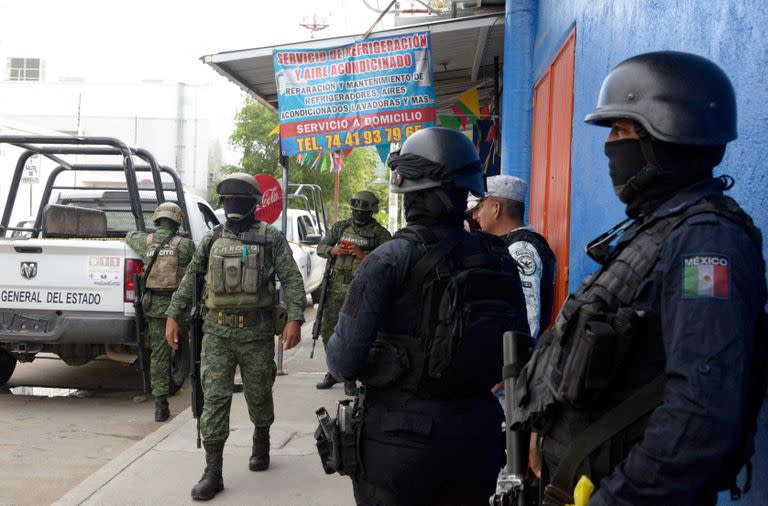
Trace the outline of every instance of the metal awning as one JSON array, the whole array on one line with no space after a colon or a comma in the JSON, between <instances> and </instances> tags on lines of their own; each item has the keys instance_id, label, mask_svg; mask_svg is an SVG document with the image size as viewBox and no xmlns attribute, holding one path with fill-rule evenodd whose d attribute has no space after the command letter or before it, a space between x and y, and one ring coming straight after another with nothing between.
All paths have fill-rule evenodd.
<instances>
[{"instance_id":1,"label":"metal awning","mask_svg":"<svg viewBox=\"0 0 768 506\"><path fill-rule=\"evenodd\" d=\"M433 58L435 91L438 112L447 112L456 100L456 95L473 87L478 87L481 103L487 102L493 86L494 73L493 69L494 57L502 58L504 37L504 12L444 20L375 32L371 36L390 36L426 30L430 32ZM360 36L344 36L236 51L229 51L201 57L202 61L236 84L272 110L277 110L277 99L273 63L273 50L290 48L315 49L345 45L359 40Z\"/></svg>"}]
</instances>

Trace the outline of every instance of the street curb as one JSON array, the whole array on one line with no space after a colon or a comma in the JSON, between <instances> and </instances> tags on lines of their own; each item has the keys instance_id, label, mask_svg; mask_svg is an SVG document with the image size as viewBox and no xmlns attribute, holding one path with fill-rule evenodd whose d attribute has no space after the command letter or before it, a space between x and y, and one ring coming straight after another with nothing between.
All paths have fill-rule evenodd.
<instances>
[{"instance_id":1,"label":"street curb","mask_svg":"<svg viewBox=\"0 0 768 506\"><path fill-rule=\"evenodd\" d=\"M180 413L170 422L163 425L123 452L95 472L73 488L52 505L56 506L73 506L82 504L136 461L160 443L175 431L188 422L191 417L191 406Z\"/></svg>"}]
</instances>

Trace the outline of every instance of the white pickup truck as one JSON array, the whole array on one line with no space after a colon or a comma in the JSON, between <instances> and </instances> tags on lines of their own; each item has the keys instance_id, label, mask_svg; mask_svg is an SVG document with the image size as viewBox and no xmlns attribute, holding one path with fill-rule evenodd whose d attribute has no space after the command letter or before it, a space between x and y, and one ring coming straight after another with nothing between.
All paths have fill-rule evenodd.
<instances>
[{"instance_id":1,"label":"white pickup truck","mask_svg":"<svg viewBox=\"0 0 768 506\"><path fill-rule=\"evenodd\" d=\"M0 386L10 379L17 361L32 361L39 352L54 353L69 365L82 365L101 355L117 361L132 363L137 359L137 339L133 305L135 294L134 275L142 271L142 260L124 241L126 232L140 228L152 230L152 213L159 199L181 203L185 216L185 225L180 232L198 243L205 232L218 224L214 211L203 199L183 192L179 179L171 169L161 168L174 179L174 189L138 190L138 184L114 188L108 186L86 189L56 184L56 173L49 178L35 221L25 227L15 227L8 225L14 202L7 202L0 226ZM172 390L180 387L189 371L189 352L186 348L175 354L172 366ZM136 177L133 166L125 170L126 177ZM89 170L82 165L61 170ZM91 169L98 172L104 167L100 165ZM8 200L13 200L15 192L13 188Z\"/></svg>"}]
</instances>

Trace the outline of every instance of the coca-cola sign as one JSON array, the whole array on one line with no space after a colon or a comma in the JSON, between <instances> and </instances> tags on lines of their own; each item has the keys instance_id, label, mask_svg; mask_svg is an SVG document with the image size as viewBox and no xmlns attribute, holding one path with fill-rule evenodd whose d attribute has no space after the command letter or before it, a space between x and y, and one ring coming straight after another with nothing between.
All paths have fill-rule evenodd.
<instances>
[{"instance_id":1,"label":"coca-cola sign","mask_svg":"<svg viewBox=\"0 0 768 506\"><path fill-rule=\"evenodd\" d=\"M283 193L279 183L275 177L265 174L259 174L255 176L262 195L262 203L254 210L254 216L260 220L271 224L275 222L279 216L282 210L282 201Z\"/></svg>"}]
</instances>

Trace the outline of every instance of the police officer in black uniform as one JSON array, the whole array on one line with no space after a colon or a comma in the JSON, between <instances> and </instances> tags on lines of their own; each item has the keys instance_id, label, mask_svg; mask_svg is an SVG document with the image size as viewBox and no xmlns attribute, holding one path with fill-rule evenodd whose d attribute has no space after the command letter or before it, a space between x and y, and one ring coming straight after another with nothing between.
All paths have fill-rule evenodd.
<instances>
[{"instance_id":1,"label":"police officer in black uniform","mask_svg":"<svg viewBox=\"0 0 768 506\"><path fill-rule=\"evenodd\" d=\"M545 504L571 504L575 483L584 474L597 488L589 505L693 505L716 504L718 490L730 488L734 497L740 494L735 476L752 453L756 419L765 387L765 269L760 232L736 202L723 194L734 182L727 176L713 178L713 168L721 162L727 143L736 138L736 100L730 81L715 63L694 54L665 51L637 55L617 65L604 80L596 109L586 117L586 122L611 128L605 147L612 184L630 219L592 242L587 252L602 265L565 303L551 332L544 336L528 367L536 372L528 385L548 384L544 393L531 386L521 419L538 420L544 473L550 484L545 493Z\"/></svg>"},{"instance_id":2,"label":"police officer in black uniform","mask_svg":"<svg viewBox=\"0 0 768 506\"><path fill-rule=\"evenodd\" d=\"M391 191L403 193L407 226L391 240L370 253L355 274L327 349L327 363L333 376L347 380L362 379L364 412L359 450L363 467L352 477L356 503L366 505L485 504L493 493L502 455L500 440L501 408L489 391L501 379L503 330L528 331L524 299L517 268L501 240L483 232L469 233L462 228L468 191L480 197L485 189L477 150L466 136L451 129L432 127L413 134L390 160L393 177ZM464 284L464 296L485 298L486 307L464 299L463 310L442 305L441 295L448 292L444 285L454 283L471 268L481 269L486 282ZM454 332L441 330L436 314L442 310L444 315L468 314L471 322ZM443 346L450 341L453 348Z\"/></svg>"}]
</instances>

